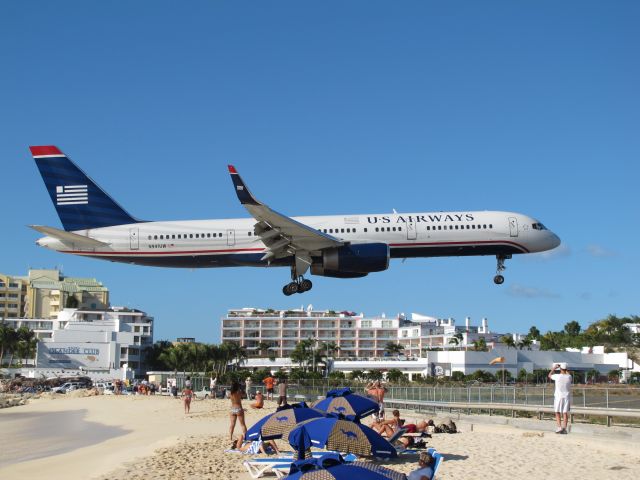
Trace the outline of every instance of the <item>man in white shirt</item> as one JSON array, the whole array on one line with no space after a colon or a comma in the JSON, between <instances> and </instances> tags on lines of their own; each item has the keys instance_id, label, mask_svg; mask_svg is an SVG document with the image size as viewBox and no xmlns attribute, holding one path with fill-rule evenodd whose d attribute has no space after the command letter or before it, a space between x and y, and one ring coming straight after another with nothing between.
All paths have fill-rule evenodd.
<instances>
[{"instance_id":1,"label":"man in white shirt","mask_svg":"<svg viewBox=\"0 0 640 480\"><path fill-rule=\"evenodd\" d=\"M557 428L555 433L562 434L566 434L571 402L571 394L572 376L568 373L566 363L561 363L553 366L547 377L555 382L554 403L554 410L557 423ZM554 373L557 368L560 368L560 373Z\"/></svg>"}]
</instances>

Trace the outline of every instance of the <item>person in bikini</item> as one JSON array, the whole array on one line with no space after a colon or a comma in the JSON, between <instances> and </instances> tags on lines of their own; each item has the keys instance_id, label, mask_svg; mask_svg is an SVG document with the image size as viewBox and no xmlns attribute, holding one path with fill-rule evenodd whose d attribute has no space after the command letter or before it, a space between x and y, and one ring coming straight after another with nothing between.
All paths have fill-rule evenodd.
<instances>
[{"instance_id":1,"label":"person in bikini","mask_svg":"<svg viewBox=\"0 0 640 480\"><path fill-rule=\"evenodd\" d=\"M182 397L184 404L184 408L185 414L189 414L190 412L190 406L193 395L193 391L192 391L190 386L185 386L185 387L182 392Z\"/></svg>"},{"instance_id":2,"label":"person in bikini","mask_svg":"<svg viewBox=\"0 0 640 480\"><path fill-rule=\"evenodd\" d=\"M234 381L231 386L230 397L231 404L230 415L230 439L233 440L233 434L237 419L239 421L243 431L242 435L245 436L247 431L244 415L244 410L242 406L242 391L238 382Z\"/></svg>"}]
</instances>

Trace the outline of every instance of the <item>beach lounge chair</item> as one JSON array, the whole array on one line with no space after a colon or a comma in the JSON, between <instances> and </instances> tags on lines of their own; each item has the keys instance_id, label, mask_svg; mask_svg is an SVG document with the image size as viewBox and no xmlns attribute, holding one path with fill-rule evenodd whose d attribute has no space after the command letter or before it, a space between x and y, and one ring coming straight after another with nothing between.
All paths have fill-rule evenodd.
<instances>
[{"instance_id":1,"label":"beach lounge chair","mask_svg":"<svg viewBox=\"0 0 640 480\"><path fill-rule=\"evenodd\" d=\"M401 437L405 436L407 432L405 428L400 428L390 437L387 439L392 446L396 449L398 455L415 455L420 453L420 451L415 449L407 449L398 441Z\"/></svg>"},{"instance_id":2,"label":"beach lounge chair","mask_svg":"<svg viewBox=\"0 0 640 480\"><path fill-rule=\"evenodd\" d=\"M277 478L282 478L288 475L291 467L291 463L285 466L281 465L277 465L271 468L274 473L275 473ZM344 459L345 463L350 463L355 461L359 458L353 454L345 454L347 455L342 455L343 459ZM314 452L311 454L315 457L320 457L330 452Z\"/></svg>"},{"instance_id":3,"label":"beach lounge chair","mask_svg":"<svg viewBox=\"0 0 640 480\"><path fill-rule=\"evenodd\" d=\"M295 460L293 451L288 455L283 455L271 458L256 458L242 462L243 464L252 478L255 479L263 477L266 473L273 472L279 478L287 475L292 464ZM357 456L352 454L343 455L344 461L351 462L357 460ZM311 456L320 457L329 452L325 451L322 451L320 452L313 452Z\"/></svg>"},{"instance_id":4,"label":"beach lounge chair","mask_svg":"<svg viewBox=\"0 0 640 480\"><path fill-rule=\"evenodd\" d=\"M434 471L433 475L432 480L434 480L436 476L438 470L440 466L444 459L443 456L436 451L435 448L428 448L426 452L434 458L433 473Z\"/></svg>"}]
</instances>

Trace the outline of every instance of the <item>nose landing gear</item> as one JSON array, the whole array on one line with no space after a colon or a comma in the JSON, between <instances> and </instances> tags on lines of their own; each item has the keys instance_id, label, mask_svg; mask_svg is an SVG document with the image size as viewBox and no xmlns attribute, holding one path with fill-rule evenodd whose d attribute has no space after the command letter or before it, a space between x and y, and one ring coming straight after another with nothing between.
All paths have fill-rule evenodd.
<instances>
[{"instance_id":1,"label":"nose landing gear","mask_svg":"<svg viewBox=\"0 0 640 480\"><path fill-rule=\"evenodd\" d=\"M507 268L504 265L505 260L513 257L509 254L507 255L497 255L496 257L497 261L497 265L496 274L493 279L495 284L500 285L504 283L504 277L501 273Z\"/></svg>"}]
</instances>

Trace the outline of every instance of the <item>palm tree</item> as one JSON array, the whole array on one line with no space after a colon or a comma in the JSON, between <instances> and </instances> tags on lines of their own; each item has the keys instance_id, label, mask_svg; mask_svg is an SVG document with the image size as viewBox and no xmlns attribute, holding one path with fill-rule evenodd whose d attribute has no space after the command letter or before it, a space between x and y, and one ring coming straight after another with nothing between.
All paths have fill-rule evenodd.
<instances>
[{"instance_id":1,"label":"palm tree","mask_svg":"<svg viewBox=\"0 0 640 480\"><path fill-rule=\"evenodd\" d=\"M263 357L262 356L264 352L269 352L267 351L271 348L271 344L264 342L259 342L257 345L257 349L259 353L259 356Z\"/></svg>"},{"instance_id":2,"label":"palm tree","mask_svg":"<svg viewBox=\"0 0 640 480\"><path fill-rule=\"evenodd\" d=\"M507 347L508 348L515 347L515 342L512 335L505 335L500 338L500 341L506 345Z\"/></svg>"},{"instance_id":3,"label":"palm tree","mask_svg":"<svg viewBox=\"0 0 640 480\"><path fill-rule=\"evenodd\" d=\"M387 373L386 377L388 381L393 383L397 383L401 380L405 378L402 372L398 369L390 369Z\"/></svg>"},{"instance_id":4,"label":"palm tree","mask_svg":"<svg viewBox=\"0 0 640 480\"><path fill-rule=\"evenodd\" d=\"M462 343L463 339L464 338L462 333L458 332L449 340L449 344L454 344L456 348L457 347Z\"/></svg>"},{"instance_id":5,"label":"palm tree","mask_svg":"<svg viewBox=\"0 0 640 480\"><path fill-rule=\"evenodd\" d=\"M486 342L486 340L482 337L477 340L473 342L475 352L476 351L487 351L488 349Z\"/></svg>"},{"instance_id":6,"label":"palm tree","mask_svg":"<svg viewBox=\"0 0 640 480\"><path fill-rule=\"evenodd\" d=\"M13 336L14 329L4 322L0 322L0 367L2 366L5 352L10 350L11 337Z\"/></svg>"},{"instance_id":7,"label":"palm tree","mask_svg":"<svg viewBox=\"0 0 640 480\"><path fill-rule=\"evenodd\" d=\"M34 331L25 326L21 326L17 331L17 340L15 349L21 361L20 363L23 364L22 360L25 360L33 358L36 348L37 341Z\"/></svg>"},{"instance_id":8,"label":"palm tree","mask_svg":"<svg viewBox=\"0 0 640 480\"><path fill-rule=\"evenodd\" d=\"M332 341L332 342L325 343L323 347L327 354L327 356L332 356L332 355L340 350L340 348L336 343Z\"/></svg>"},{"instance_id":9,"label":"palm tree","mask_svg":"<svg viewBox=\"0 0 640 480\"><path fill-rule=\"evenodd\" d=\"M19 338L20 339L18 331L10 327L6 333L5 347L10 354L8 366L9 368L12 365L14 356L18 347Z\"/></svg>"},{"instance_id":10,"label":"palm tree","mask_svg":"<svg viewBox=\"0 0 640 480\"><path fill-rule=\"evenodd\" d=\"M524 337L517 345L520 350L526 348L529 350L531 350L532 341L533 340L528 337Z\"/></svg>"},{"instance_id":11,"label":"palm tree","mask_svg":"<svg viewBox=\"0 0 640 480\"><path fill-rule=\"evenodd\" d=\"M531 326L529 332L527 336L531 339L534 340L539 340L541 336L541 332L539 330L536 326Z\"/></svg>"},{"instance_id":12,"label":"palm tree","mask_svg":"<svg viewBox=\"0 0 640 480\"><path fill-rule=\"evenodd\" d=\"M392 342L388 342L385 346L385 352L387 352L390 356L397 355L403 352L404 352L405 348L403 345L396 343Z\"/></svg>"}]
</instances>

